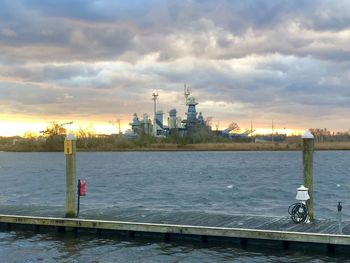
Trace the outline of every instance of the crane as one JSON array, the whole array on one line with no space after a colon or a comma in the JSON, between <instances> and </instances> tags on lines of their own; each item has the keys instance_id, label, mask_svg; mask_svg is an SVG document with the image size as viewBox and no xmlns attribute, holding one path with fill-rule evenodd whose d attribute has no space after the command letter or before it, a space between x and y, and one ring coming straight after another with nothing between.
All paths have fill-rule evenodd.
<instances>
[{"instance_id":1,"label":"crane","mask_svg":"<svg viewBox=\"0 0 350 263\"><path fill-rule=\"evenodd\" d=\"M230 135L228 134L232 131L239 130L239 127L237 123L233 122L228 126L229 127L222 131L223 136L224 135Z\"/></svg>"}]
</instances>

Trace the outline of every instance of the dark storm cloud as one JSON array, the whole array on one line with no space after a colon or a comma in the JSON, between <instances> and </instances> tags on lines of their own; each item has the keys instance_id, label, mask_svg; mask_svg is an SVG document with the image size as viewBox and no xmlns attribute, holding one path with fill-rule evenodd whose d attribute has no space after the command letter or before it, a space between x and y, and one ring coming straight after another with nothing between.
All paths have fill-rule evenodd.
<instances>
[{"instance_id":1,"label":"dark storm cloud","mask_svg":"<svg viewBox=\"0 0 350 263\"><path fill-rule=\"evenodd\" d=\"M53 90L45 89L41 87L35 85L29 84L24 85L22 84L18 84L2 82L0 85L0 88L2 93L0 99L3 104L10 102L10 103L15 102L20 103L26 105L34 105L47 104L56 102L57 98L57 93Z\"/></svg>"},{"instance_id":2,"label":"dark storm cloud","mask_svg":"<svg viewBox=\"0 0 350 263\"><path fill-rule=\"evenodd\" d=\"M47 14L48 16L63 17L75 19L80 19L92 21L118 21L132 19L136 19L149 11L152 6L156 5L159 1L132 0L126 1L101 0L95 1L76 0L76 1L65 0L57 1L28 0L22 2L25 6L39 11L43 14Z\"/></svg>"},{"instance_id":3,"label":"dark storm cloud","mask_svg":"<svg viewBox=\"0 0 350 263\"><path fill-rule=\"evenodd\" d=\"M291 21L300 24L301 28L320 30L336 30L348 28L350 16L348 3L339 1L335 4L325 1L214 1L183 1L179 2L165 1L133 1L129 2L111 1L42 1L35 0L21 1L10 1L4 0L0 13L2 32L0 40L3 45L13 47L12 51L1 49L2 53L12 55L18 51L16 48L27 46L27 54L20 54L26 58L32 54L32 59L43 59L68 60L72 58L81 60L112 59L120 58L124 54L124 59L153 52L161 52L161 59L171 59L189 54L174 44L173 39L183 39L191 48L190 53L200 57L243 57L253 52L264 53L277 52L289 54L303 55L312 54L323 56L313 49L299 49L312 41L302 36L291 39L288 32L282 32ZM274 32L274 28L280 29L278 34L268 34L269 38L261 43L241 43L247 48L243 48L237 43L241 38L245 38L248 30L252 30L256 36L264 35L266 30ZM208 51L209 33L217 33L212 36L217 43L216 49L221 52ZM43 49L42 56L38 56L37 50L43 46L51 46L48 50ZM234 36L238 39L231 40L227 38L228 33ZM58 49L56 57L54 53L54 48ZM275 42L282 41L281 45Z\"/></svg>"}]
</instances>

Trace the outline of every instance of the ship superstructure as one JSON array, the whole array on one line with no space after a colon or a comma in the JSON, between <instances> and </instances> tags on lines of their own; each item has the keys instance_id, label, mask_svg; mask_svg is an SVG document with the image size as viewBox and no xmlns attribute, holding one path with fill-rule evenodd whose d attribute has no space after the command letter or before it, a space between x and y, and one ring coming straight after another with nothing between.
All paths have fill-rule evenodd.
<instances>
[{"instance_id":1,"label":"ship superstructure","mask_svg":"<svg viewBox=\"0 0 350 263\"><path fill-rule=\"evenodd\" d=\"M209 125L211 117L205 119L202 113L197 111L196 106L197 108L198 103L195 97L191 95L188 87L184 84L184 94L185 104L188 110L185 112L186 118L184 119L177 115L178 113L177 109L173 108L169 110L167 119L163 110L157 109L157 102L160 96L158 92L153 92L152 96L153 104L153 120L151 120L151 116L146 113L142 114L142 119L139 119L137 113L134 113L133 120L129 123L131 127L131 131L129 131L125 134L130 138L136 138L141 135L145 135L159 137L165 137L173 135L179 136L192 135L195 137L202 139L206 136L215 136L230 139L248 140L253 141L252 133L255 131L252 127L242 132L236 122L232 122L227 129L222 130L218 130L218 126L214 132ZM166 119L168 123L164 123Z\"/></svg>"},{"instance_id":2,"label":"ship superstructure","mask_svg":"<svg viewBox=\"0 0 350 263\"><path fill-rule=\"evenodd\" d=\"M134 136L138 136L144 134L155 136L167 136L175 132L181 135L185 135L195 128L201 127L201 126L205 127L206 125L202 113L197 114L196 106L198 103L194 97L190 95L189 89L185 84L184 91L185 103L187 107L186 118L183 120L177 116L178 111L174 108L168 112L168 122L166 126L164 123L164 112L161 110L157 110L157 102L159 95L158 91L152 94L152 98L154 105L153 122L147 113L143 113L143 119L139 120L137 113L134 113L133 119L130 124Z\"/></svg>"}]
</instances>

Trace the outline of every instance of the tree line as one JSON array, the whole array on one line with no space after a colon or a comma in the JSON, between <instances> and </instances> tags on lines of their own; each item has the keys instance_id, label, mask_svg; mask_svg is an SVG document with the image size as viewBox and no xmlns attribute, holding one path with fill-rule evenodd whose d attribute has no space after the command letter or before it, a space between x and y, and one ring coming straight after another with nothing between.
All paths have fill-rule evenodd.
<instances>
[{"instance_id":1,"label":"tree line","mask_svg":"<svg viewBox=\"0 0 350 263\"><path fill-rule=\"evenodd\" d=\"M79 151L113 151L143 148L150 148L155 145L161 148L171 145L175 145L180 148L185 145L189 144L204 143L212 143L251 142L251 137L243 138L239 138L232 139L220 137L215 135L208 126L196 126L186 134L180 134L178 130L174 130L168 137L155 137L143 133L135 138L131 139L126 136L121 134L107 135L100 135L91 127L81 127L74 132L77 138L77 147ZM68 131L56 122L52 122L47 126L46 130L39 133L27 132L21 137L17 136L13 137L0 137L0 150L7 151L40 151L59 152L63 151L63 143L67 132ZM350 131L340 132L332 132L324 128L310 128L309 130L315 137L315 142L350 142ZM299 142L300 136L287 137L287 142L295 141Z\"/></svg>"}]
</instances>

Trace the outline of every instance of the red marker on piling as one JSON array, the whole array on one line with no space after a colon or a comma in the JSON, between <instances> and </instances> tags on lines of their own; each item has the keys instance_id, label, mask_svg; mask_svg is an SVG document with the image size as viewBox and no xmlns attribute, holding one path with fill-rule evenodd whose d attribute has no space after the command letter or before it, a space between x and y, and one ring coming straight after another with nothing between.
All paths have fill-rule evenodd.
<instances>
[{"instance_id":1,"label":"red marker on piling","mask_svg":"<svg viewBox=\"0 0 350 263\"><path fill-rule=\"evenodd\" d=\"M79 216L80 206L80 196L86 196L86 181L84 180L80 180L79 178L78 183L78 196L77 213L77 217Z\"/></svg>"}]
</instances>

